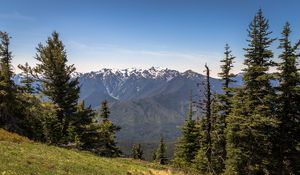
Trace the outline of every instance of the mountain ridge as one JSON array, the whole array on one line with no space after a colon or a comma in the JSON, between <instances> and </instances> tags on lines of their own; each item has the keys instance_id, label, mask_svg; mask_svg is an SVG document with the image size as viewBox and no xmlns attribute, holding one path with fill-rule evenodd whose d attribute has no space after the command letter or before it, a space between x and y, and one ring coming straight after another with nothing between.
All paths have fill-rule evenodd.
<instances>
[{"instance_id":1,"label":"mountain ridge","mask_svg":"<svg viewBox=\"0 0 300 175\"><path fill-rule=\"evenodd\" d=\"M175 78L180 78L189 79L193 81L203 81L204 75L195 72L191 70L180 72L179 71L166 68L158 68L152 67L149 69L110 69L104 68L98 71L94 71L87 73L82 73L78 75L82 86L85 86L86 81L94 79L94 86L100 87L100 89L105 93L101 95L109 101L120 100L126 100L134 98L143 97L148 96L156 92L157 95L161 89L162 84L167 84ZM90 99L87 96L88 92L82 92L81 95L82 99ZM150 89L146 90L146 86L150 84L150 86L155 86L152 93ZM128 85L132 88L129 93ZM94 106L98 106L92 102L91 105Z\"/></svg>"},{"instance_id":2,"label":"mountain ridge","mask_svg":"<svg viewBox=\"0 0 300 175\"><path fill-rule=\"evenodd\" d=\"M202 85L206 77L199 73L189 70L182 72L166 68L152 67L148 69L138 69L134 68L126 69L111 69L105 68L98 71L94 71L86 73L78 73L73 75L79 79L81 91L80 92L80 100L84 100L86 105L91 105L94 109L98 109L102 101L107 100L110 106L112 121L123 128L117 133L117 138L120 143L124 143L129 148L127 143L158 143L160 135L163 135L168 142L174 142L180 134L179 126L181 126L186 116L189 100L189 96L191 91L200 98L204 89ZM211 78L211 83L212 91L216 93L222 93L222 84L220 80L215 78ZM19 75L15 77L15 82L19 85L22 77ZM240 75L238 83L242 83ZM125 152L129 150L122 150Z\"/></svg>"},{"instance_id":3,"label":"mountain ridge","mask_svg":"<svg viewBox=\"0 0 300 175\"><path fill-rule=\"evenodd\" d=\"M79 74L79 80L81 88L80 99L85 101L87 105L91 105L93 108L97 108L103 100L107 100L111 108L111 117L114 122L123 128L118 135L120 140L135 141L152 141L158 139L161 135L165 135L167 140L174 141L180 133L178 127L184 121L189 101L189 96L191 89L195 95L199 95L200 91L203 91L203 87L197 85L204 82L205 76L190 70L182 72L166 68L158 68L152 67L148 69L103 69L87 73ZM221 83L219 79L211 78L212 86L214 92L221 93Z\"/></svg>"}]
</instances>

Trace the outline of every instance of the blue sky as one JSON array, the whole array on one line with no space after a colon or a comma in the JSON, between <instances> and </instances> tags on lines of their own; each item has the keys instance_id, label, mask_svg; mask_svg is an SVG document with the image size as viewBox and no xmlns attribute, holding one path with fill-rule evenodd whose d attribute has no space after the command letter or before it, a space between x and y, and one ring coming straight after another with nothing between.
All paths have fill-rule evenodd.
<instances>
[{"instance_id":1,"label":"blue sky","mask_svg":"<svg viewBox=\"0 0 300 175\"><path fill-rule=\"evenodd\" d=\"M262 8L266 17L270 20L270 27L273 32L272 37L279 37L282 27L286 21L290 21L293 31L292 38L295 42L300 36L299 9L300 1L294 0L205 0L93 0L0 0L0 30L8 32L12 37L11 41L14 58L13 62L14 66L27 62L34 64L35 49L38 43L44 43L48 36L55 30L59 32L67 50L69 62L74 63L80 73L98 70L105 67L112 68L149 68L153 66L165 67L182 71L189 69L202 73L206 61L212 70L212 73L215 77L219 69L219 60L223 57L224 43L229 43L236 58L235 73L243 67L243 48L247 46L247 27L257 10ZM274 42L273 48L276 50L278 42Z\"/></svg>"}]
</instances>

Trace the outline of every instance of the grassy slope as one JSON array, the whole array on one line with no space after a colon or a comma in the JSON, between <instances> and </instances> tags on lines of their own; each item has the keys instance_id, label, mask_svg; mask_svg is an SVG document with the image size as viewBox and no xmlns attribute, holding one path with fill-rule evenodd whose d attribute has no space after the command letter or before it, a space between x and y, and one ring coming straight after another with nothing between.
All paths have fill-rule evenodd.
<instances>
[{"instance_id":1,"label":"grassy slope","mask_svg":"<svg viewBox=\"0 0 300 175\"><path fill-rule=\"evenodd\" d=\"M138 161L126 158L107 158L99 157L90 153L86 152L71 150L66 149L33 142L16 134L10 133L0 128L0 174L13 174L22 175L41 174L45 175L71 174L90 175L88 174L103 175L169 175L183 175L182 173L171 171L168 167L159 166L155 164L142 161Z\"/></svg>"}]
</instances>

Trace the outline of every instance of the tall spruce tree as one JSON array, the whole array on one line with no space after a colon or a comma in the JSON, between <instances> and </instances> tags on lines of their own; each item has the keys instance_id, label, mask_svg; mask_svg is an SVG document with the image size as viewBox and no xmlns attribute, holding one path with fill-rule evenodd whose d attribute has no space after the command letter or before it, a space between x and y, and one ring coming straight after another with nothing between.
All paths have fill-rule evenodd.
<instances>
[{"instance_id":1,"label":"tall spruce tree","mask_svg":"<svg viewBox=\"0 0 300 175\"><path fill-rule=\"evenodd\" d=\"M300 44L299 40L294 46L290 40L291 29L289 23L286 23L283 29L282 34L282 38L279 39L280 43L278 48L282 50L282 52L279 56L281 61L278 67L279 72L278 75L279 79L278 96L277 102L278 106L278 118L280 122L279 127L279 132L277 137L275 137L275 144L276 150L275 154L278 161L277 170L277 174L300 174L300 163L299 159L300 155L300 150L297 150L297 147L300 142L300 100L300 87L299 89L300 78L299 73L297 67L297 59L300 56L296 52Z\"/></svg>"},{"instance_id":2,"label":"tall spruce tree","mask_svg":"<svg viewBox=\"0 0 300 175\"><path fill-rule=\"evenodd\" d=\"M273 53L269 48L274 40L269 37L270 34L268 21L263 15L262 9L261 11L260 9L249 26L248 35L248 48L243 49L246 51L245 57L246 57L244 64L247 66L244 70L244 85L241 91L235 96L232 113L227 119L227 149L226 174L270 174L274 168L272 157L272 138L275 134L278 122L274 116L274 90L270 84L271 76L268 72L271 65L273 65L271 58L273 57Z\"/></svg>"},{"instance_id":3,"label":"tall spruce tree","mask_svg":"<svg viewBox=\"0 0 300 175\"><path fill-rule=\"evenodd\" d=\"M205 91L203 95L204 95L203 103L200 104L205 106L204 107L204 114L203 118L200 119L200 124L199 139L200 149L199 149L194 161L195 165L195 166L200 172L201 173L214 173L214 171L212 165L212 97L210 79L210 70L206 63L205 65L206 75Z\"/></svg>"},{"instance_id":4,"label":"tall spruce tree","mask_svg":"<svg viewBox=\"0 0 300 175\"><path fill-rule=\"evenodd\" d=\"M232 84L234 82L236 82L232 79L236 76L231 72L233 65L235 56L232 56L230 48L228 44L225 45L224 59L221 60L222 65L221 66L221 72L218 74L222 81L222 88L225 94L215 94L213 99L212 106L212 163L212 167L215 173L219 174L223 172L225 168L226 152L226 141L225 130L227 125L226 120L231 110L231 99L233 95Z\"/></svg>"},{"instance_id":5,"label":"tall spruce tree","mask_svg":"<svg viewBox=\"0 0 300 175\"><path fill-rule=\"evenodd\" d=\"M36 99L29 98L25 95L19 91L19 86L16 85L13 80L14 73L11 61L12 61L12 54L10 50L10 38L7 32L0 32L1 43L0 44L0 126L12 131L17 132L28 137L32 139L40 140L42 134L41 129L41 123L34 114L34 113L27 108L29 104L36 102Z\"/></svg>"},{"instance_id":6,"label":"tall spruce tree","mask_svg":"<svg viewBox=\"0 0 300 175\"><path fill-rule=\"evenodd\" d=\"M13 131L22 132L22 128L20 126L21 116L17 113L21 112L18 109L19 105L17 103L17 89L12 79L14 75L11 62L12 60L12 54L9 48L10 46L10 38L7 32L0 32L0 86L0 126Z\"/></svg>"},{"instance_id":7,"label":"tall spruce tree","mask_svg":"<svg viewBox=\"0 0 300 175\"><path fill-rule=\"evenodd\" d=\"M192 92L190 96L190 101L188 114L186 119L181 129L182 133L182 135L178 140L178 144L177 142L173 161L176 166L183 168L187 167L192 163L199 148L198 137L198 133L199 131L197 130L195 120L191 117L193 117L193 109Z\"/></svg>"},{"instance_id":8,"label":"tall spruce tree","mask_svg":"<svg viewBox=\"0 0 300 175\"><path fill-rule=\"evenodd\" d=\"M77 108L77 104L79 97L79 85L78 78L72 78L72 74L76 71L74 65L67 65L67 56L66 52L65 47L59 37L59 35L57 32L53 32L51 38L50 36L46 42L46 45L39 44L37 48L36 60L39 62L33 70L35 76L41 84L40 92L43 94L56 105L58 106L57 116L61 126L61 138L58 139L60 143L64 143L68 142L70 138L68 131L70 124L76 117Z\"/></svg>"},{"instance_id":9,"label":"tall spruce tree","mask_svg":"<svg viewBox=\"0 0 300 175\"><path fill-rule=\"evenodd\" d=\"M18 68L24 71L20 74L22 75L21 84L18 88L19 92L18 95L18 99L20 104L20 108L24 117L23 125L24 131L22 134L34 140L50 143L57 143L56 140L60 137L54 138L61 135L61 133L56 115L57 107L49 102L43 102L41 98L37 95L33 83L35 83L35 79L32 75L32 70L28 63L25 63L25 65L18 65Z\"/></svg>"}]
</instances>

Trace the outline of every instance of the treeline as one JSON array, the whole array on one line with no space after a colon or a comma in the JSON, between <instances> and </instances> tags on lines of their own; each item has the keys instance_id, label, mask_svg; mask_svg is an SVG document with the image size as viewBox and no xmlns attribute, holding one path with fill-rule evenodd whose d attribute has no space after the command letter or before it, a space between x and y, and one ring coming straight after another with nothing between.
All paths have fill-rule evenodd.
<instances>
[{"instance_id":1,"label":"treeline","mask_svg":"<svg viewBox=\"0 0 300 175\"><path fill-rule=\"evenodd\" d=\"M264 174L293 175L300 174L300 78L297 60L300 56L298 51L300 40L293 44L290 38L291 32L291 28L289 23L285 24L282 30L278 48L280 52L278 64L273 61L273 51L269 48L275 39L270 37L271 32L269 28L268 20L263 16L262 10L259 10L250 24L248 30L248 47L244 48L245 56L243 74L243 86L233 88L234 76L232 70L235 57L231 53L229 46L225 46L225 58L221 60L221 70L219 74L223 83L223 94L215 94L211 92L209 69L206 65L206 80L203 100L194 102L191 98L188 116L182 128L182 135L179 139L177 144L173 162L177 167L184 168L194 167L201 174L220 174L257 175ZM203 116L194 119L194 109L200 107L203 112ZM278 68L276 72L271 73L270 69L274 67ZM275 80L279 84L273 85L270 82Z\"/></svg>"},{"instance_id":2,"label":"treeline","mask_svg":"<svg viewBox=\"0 0 300 175\"><path fill-rule=\"evenodd\" d=\"M35 58L37 62L34 68L27 64L17 66L22 70L22 81L20 86L13 82L14 72L11 62L13 57L10 48L10 38L7 32L0 32L0 127L10 131L16 132L29 138L37 141L60 146L69 147L91 151L102 156L115 157L120 156L121 152L116 146L115 135L120 128L112 123L109 119L110 110L109 112L107 101L102 102L100 111L95 111L90 107L85 106L84 101L79 102L79 96L80 90L78 78L75 76L75 66L67 64L67 53L58 33L54 31L45 44L39 44L36 50L37 52Z\"/></svg>"}]
</instances>

